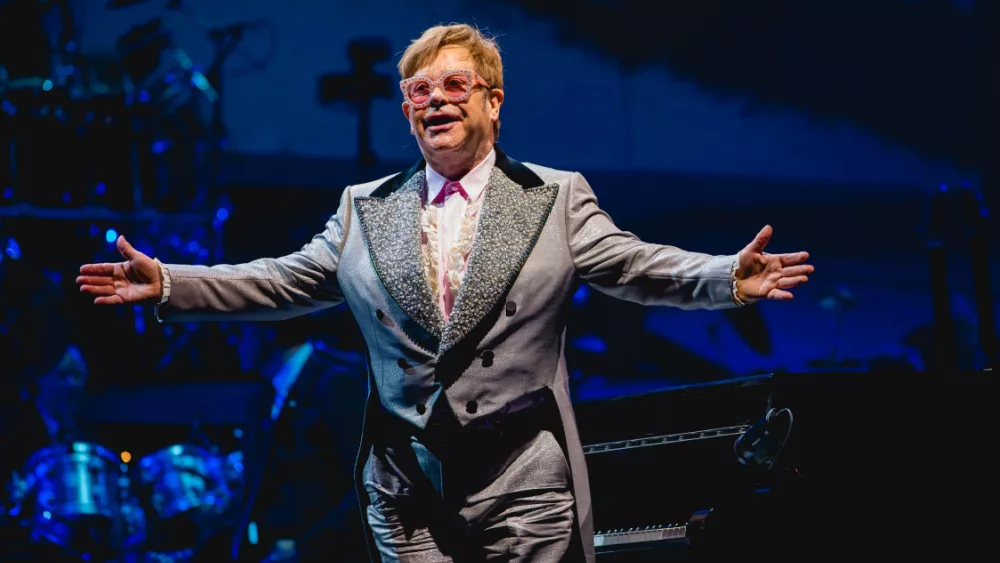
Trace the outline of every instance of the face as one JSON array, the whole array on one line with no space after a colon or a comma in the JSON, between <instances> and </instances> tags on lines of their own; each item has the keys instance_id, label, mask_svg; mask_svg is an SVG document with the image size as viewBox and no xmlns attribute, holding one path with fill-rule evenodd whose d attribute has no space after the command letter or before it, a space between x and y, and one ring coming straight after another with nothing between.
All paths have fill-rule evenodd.
<instances>
[{"instance_id":1,"label":"face","mask_svg":"<svg viewBox=\"0 0 1000 563\"><path fill-rule=\"evenodd\" d=\"M416 110L404 99L402 109L410 124L411 132L416 138L421 150L427 158L448 153L466 153L471 156L483 151L483 157L494 142L493 125L499 118L499 113L503 98L503 91L495 89L490 90L481 85L473 86L470 97L464 102L452 102L439 87L433 87L428 106ZM446 47L426 66L418 70L414 76L437 80L448 71L459 70L477 70L475 63L466 49L459 47Z\"/></svg>"}]
</instances>

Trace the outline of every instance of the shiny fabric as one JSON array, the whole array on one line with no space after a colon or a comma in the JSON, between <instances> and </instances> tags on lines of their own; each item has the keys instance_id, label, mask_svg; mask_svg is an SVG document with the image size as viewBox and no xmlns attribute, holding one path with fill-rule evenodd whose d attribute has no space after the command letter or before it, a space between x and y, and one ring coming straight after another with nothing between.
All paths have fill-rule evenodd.
<instances>
[{"instance_id":1,"label":"shiny fabric","mask_svg":"<svg viewBox=\"0 0 1000 563\"><path fill-rule=\"evenodd\" d=\"M365 488L370 500L366 515L383 562L458 563L485 561L561 562L568 552L574 531L575 516L569 465L558 442L550 432L542 431L500 477L456 503L442 503L408 487L398 488L399 480L392 480L390 485L371 467L377 458L372 455L365 471Z\"/></svg>"},{"instance_id":2,"label":"shiny fabric","mask_svg":"<svg viewBox=\"0 0 1000 563\"><path fill-rule=\"evenodd\" d=\"M400 174L345 189L340 206L321 233L299 251L280 258L257 260L244 265L196 266L167 265L173 282L170 300L158 307L158 317L166 322L211 319L281 319L348 302L367 344L370 363L369 412L379 408L422 430L436 410L446 407L461 427L493 415L521 397L544 388L550 390L558 407L563 445L571 470L576 520L582 542L571 550L594 562L592 521L586 465L569 395L569 379L565 359L565 310L581 282L616 297L643 304L715 309L735 307L730 290L735 256L714 256L642 241L617 227L599 206L596 196L582 174L515 162L498 149L484 197L474 247L454 311L446 325L429 289L421 258L421 193L426 165L422 162ZM377 429L368 427L366 421L359 470L364 466Z\"/></svg>"},{"instance_id":3,"label":"shiny fabric","mask_svg":"<svg viewBox=\"0 0 1000 563\"><path fill-rule=\"evenodd\" d=\"M426 275L422 257L423 250L422 243L423 232L420 219L423 206L424 171L409 179L399 190L385 198L358 196L353 199L357 211L360 236L364 238L363 256L371 264L377 277L376 282L385 288L392 300L407 312L407 316L438 340L444 327L444 319Z\"/></svg>"}]
</instances>

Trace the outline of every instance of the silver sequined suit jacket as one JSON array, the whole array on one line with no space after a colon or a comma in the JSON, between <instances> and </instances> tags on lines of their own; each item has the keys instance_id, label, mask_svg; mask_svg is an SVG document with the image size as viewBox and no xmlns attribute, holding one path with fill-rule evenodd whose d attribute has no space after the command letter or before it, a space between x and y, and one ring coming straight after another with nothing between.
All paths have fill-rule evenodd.
<instances>
[{"instance_id":1,"label":"silver sequined suit jacket","mask_svg":"<svg viewBox=\"0 0 1000 563\"><path fill-rule=\"evenodd\" d=\"M195 266L167 265L172 287L169 300L157 308L162 321L223 320L277 320L313 312L346 301L357 320L368 347L370 381L369 411L378 406L423 429L436 404L447 401L462 425L490 414L526 394L548 388L559 406L564 433L564 445L572 472L582 547L588 561L594 560L590 495L584 458L569 397L567 370L564 356L566 307L581 281L618 298L645 304L695 308L734 308L730 282L736 256L713 256L645 242L615 226L611 218L600 209L594 193L582 174L513 161L497 148L497 160L488 183L467 271L446 324L427 283L421 256L421 190L424 179L424 162L391 177L344 189L338 210L322 231L298 251L280 258L267 258L240 265ZM442 384L435 369L445 364L462 366ZM365 463L370 442L363 437L359 467ZM365 436L370 436L373 428L366 422Z\"/></svg>"}]
</instances>

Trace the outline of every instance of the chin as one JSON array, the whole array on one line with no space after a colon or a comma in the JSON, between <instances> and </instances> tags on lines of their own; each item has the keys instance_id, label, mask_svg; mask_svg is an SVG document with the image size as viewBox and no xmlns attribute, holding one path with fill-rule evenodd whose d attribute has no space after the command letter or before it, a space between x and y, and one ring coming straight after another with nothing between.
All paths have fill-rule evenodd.
<instances>
[{"instance_id":1,"label":"chin","mask_svg":"<svg viewBox=\"0 0 1000 563\"><path fill-rule=\"evenodd\" d=\"M438 152L450 152L458 150L464 145L465 138L459 135L445 134L441 134L433 137L425 137L424 145L427 149Z\"/></svg>"}]
</instances>

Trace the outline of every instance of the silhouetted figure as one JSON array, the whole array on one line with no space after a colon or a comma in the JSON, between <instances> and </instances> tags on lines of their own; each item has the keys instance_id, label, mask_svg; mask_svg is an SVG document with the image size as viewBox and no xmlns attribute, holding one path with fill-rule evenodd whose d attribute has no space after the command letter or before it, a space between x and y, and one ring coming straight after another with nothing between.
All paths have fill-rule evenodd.
<instances>
[{"instance_id":1,"label":"silhouetted figure","mask_svg":"<svg viewBox=\"0 0 1000 563\"><path fill-rule=\"evenodd\" d=\"M14 551L40 558L76 561L85 555L94 562L111 556L115 543L116 527L120 522L117 463L113 454L91 441L92 429L79 417L87 375L87 367L81 351L70 343L54 365L45 370L17 394L15 402L7 401L0 409L0 443L6 444L0 465L7 489L5 535Z\"/></svg>"}]
</instances>

